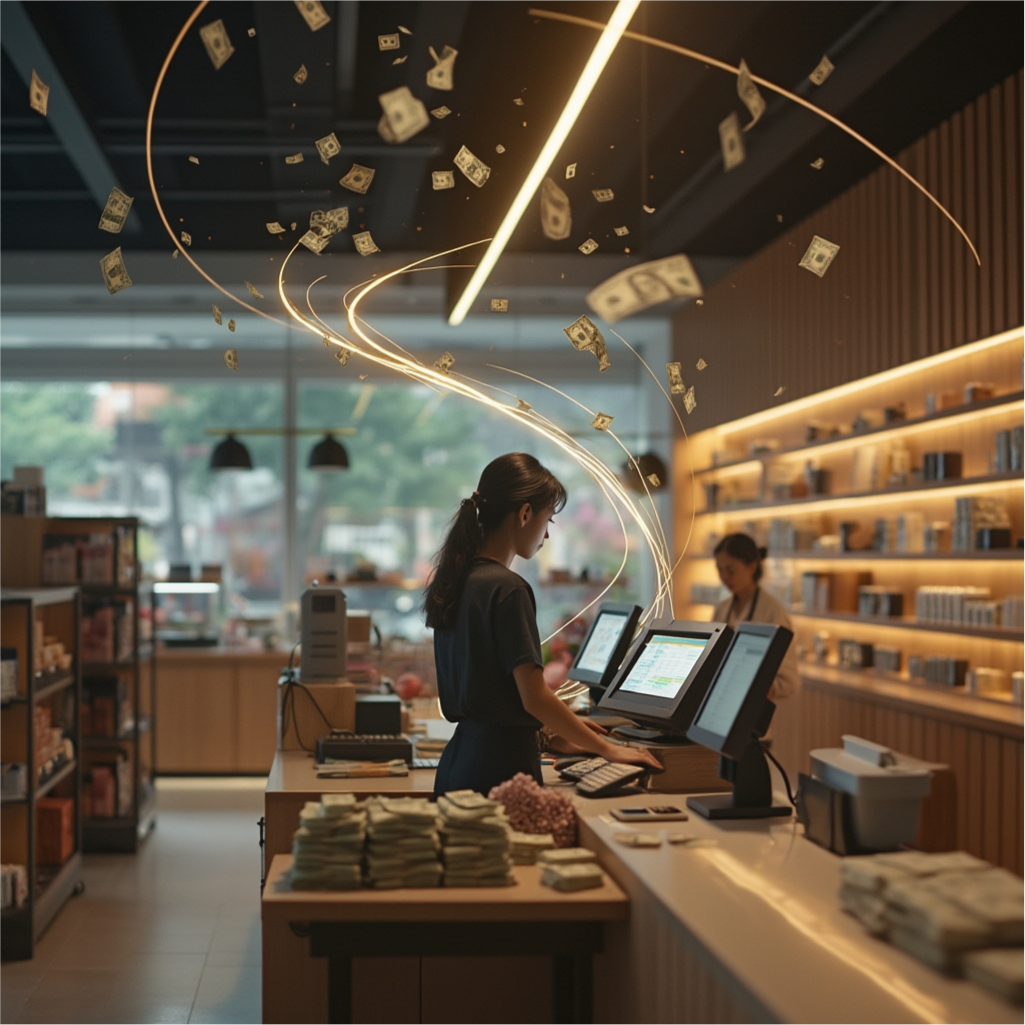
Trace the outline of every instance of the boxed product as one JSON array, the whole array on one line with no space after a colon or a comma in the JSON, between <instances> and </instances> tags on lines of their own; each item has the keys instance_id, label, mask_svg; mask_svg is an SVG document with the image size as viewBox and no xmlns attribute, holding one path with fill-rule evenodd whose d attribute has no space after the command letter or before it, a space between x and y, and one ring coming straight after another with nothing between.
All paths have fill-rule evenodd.
<instances>
[{"instance_id":1,"label":"boxed product","mask_svg":"<svg viewBox=\"0 0 1025 1025\"><path fill-rule=\"evenodd\" d=\"M37 863L43 865L62 865L75 851L75 812L73 799L60 797L43 797L36 802L36 819Z\"/></svg>"}]
</instances>

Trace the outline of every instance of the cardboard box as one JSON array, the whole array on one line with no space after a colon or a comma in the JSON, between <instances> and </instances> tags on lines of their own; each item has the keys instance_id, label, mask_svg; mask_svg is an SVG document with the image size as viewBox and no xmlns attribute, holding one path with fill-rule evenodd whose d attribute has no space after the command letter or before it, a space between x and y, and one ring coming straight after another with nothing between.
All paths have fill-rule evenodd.
<instances>
[{"instance_id":1,"label":"cardboard box","mask_svg":"<svg viewBox=\"0 0 1025 1025\"><path fill-rule=\"evenodd\" d=\"M75 819L74 800L70 798L52 797L43 797L36 802L37 864L45 865L62 865L75 852Z\"/></svg>"},{"instance_id":2,"label":"cardboard box","mask_svg":"<svg viewBox=\"0 0 1025 1025\"><path fill-rule=\"evenodd\" d=\"M307 683L290 686L279 681L278 694L278 750L313 750L317 738L327 734L331 729L355 731L356 688L353 684L342 680L330 683Z\"/></svg>"}]
</instances>

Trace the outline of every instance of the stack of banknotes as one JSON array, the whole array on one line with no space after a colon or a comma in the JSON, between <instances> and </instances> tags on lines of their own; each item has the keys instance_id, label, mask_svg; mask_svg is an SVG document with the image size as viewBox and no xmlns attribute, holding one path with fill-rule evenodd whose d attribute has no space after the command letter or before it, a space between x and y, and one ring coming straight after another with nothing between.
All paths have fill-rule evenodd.
<instances>
[{"instance_id":1,"label":"stack of banknotes","mask_svg":"<svg viewBox=\"0 0 1025 1025\"><path fill-rule=\"evenodd\" d=\"M555 845L552 834L533 834L514 831L510 831L510 857L514 865L524 865L535 864L540 853L544 851L553 849Z\"/></svg>"},{"instance_id":2,"label":"stack of banknotes","mask_svg":"<svg viewBox=\"0 0 1025 1025\"><path fill-rule=\"evenodd\" d=\"M366 883L373 888L431 887L440 885L442 867L439 857L439 840L437 828L437 809L429 800L420 798L393 798L371 797L365 802L368 819L366 854Z\"/></svg>"},{"instance_id":3,"label":"stack of banknotes","mask_svg":"<svg viewBox=\"0 0 1025 1025\"><path fill-rule=\"evenodd\" d=\"M560 891L573 891L604 886L603 874L593 851L578 847L548 850L540 853L537 860L542 867L542 884Z\"/></svg>"},{"instance_id":4,"label":"stack of banknotes","mask_svg":"<svg viewBox=\"0 0 1025 1025\"><path fill-rule=\"evenodd\" d=\"M844 908L860 919L872 933L885 938L935 969L962 973L1007 998L1021 1002L1023 990L1023 903L1025 896L1022 879L964 852L930 854L910 851L844 859L841 868L841 898Z\"/></svg>"},{"instance_id":5,"label":"stack of banknotes","mask_svg":"<svg viewBox=\"0 0 1025 1025\"><path fill-rule=\"evenodd\" d=\"M441 836L445 886L507 886L515 883L510 854L510 827L502 805L474 791L462 790L448 793L438 798L439 830Z\"/></svg>"},{"instance_id":6,"label":"stack of banknotes","mask_svg":"<svg viewBox=\"0 0 1025 1025\"><path fill-rule=\"evenodd\" d=\"M347 794L325 794L319 802L307 802L300 813L300 826L294 835L293 852L294 858L289 877L291 888L299 890L334 890L359 888L362 884L362 865L366 827L366 813L358 806L354 796Z\"/></svg>"}]
</instances>

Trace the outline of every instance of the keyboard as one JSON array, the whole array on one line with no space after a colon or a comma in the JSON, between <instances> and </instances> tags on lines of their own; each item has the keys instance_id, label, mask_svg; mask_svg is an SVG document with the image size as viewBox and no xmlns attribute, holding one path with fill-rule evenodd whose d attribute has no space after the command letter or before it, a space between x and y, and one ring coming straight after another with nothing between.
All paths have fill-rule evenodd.
<instances>
[{"instance_id":1,"label":"keyboard","mask_svg":"<svg viewBox=\"0 0 1025 1025\"><path fill-rule=\"evenodd\" d=\"M608 796L629 785L640 780L648 774L648 768L631 764L610 762L596 757L564 769L562 775L567 778L576 779L576 791L583 796L595 798Z\"/></svg>"},{"instance_id":2,"label":"keyboard","mask_svg":"<svg viewBox=\"0 0 1025 1025\"><path fill-rule=\"evenodd\" d=\"M411 765L413 761L413 747L408 738L401 734L355 734L333 732L329 735L317 738L316 757L318 763L323 763L328 759L385 762L395 759L402 759Z\"/></svg>"}]
</instances>

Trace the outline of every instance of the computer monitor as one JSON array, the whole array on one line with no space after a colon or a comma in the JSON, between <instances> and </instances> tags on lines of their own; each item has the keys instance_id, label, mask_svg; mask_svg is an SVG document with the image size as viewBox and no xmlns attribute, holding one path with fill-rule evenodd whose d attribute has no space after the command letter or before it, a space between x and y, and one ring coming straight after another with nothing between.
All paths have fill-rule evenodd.
<instances>
[{"instance_id":1,"label":"computer monitor","mask_svg":"<svg viewBox=\"0 0 1025 1025\"><path fill-rule=\"evenodd\" d=\"M784 627L750 623L740 623L731 641L687 733L688 738L720 754L719 776L734 783L733 793L724 795L711 795L688 799L688 806L709 818L751 818L790 814L790 806L772 806L771 780L765 754L759 740L768 729L775 707L767 696L793 636L792 632Z\"/></svg>"},{"instance_id":2,"label":"computer monitor","mask_svg":"<svg viewBox=\"0 0 1025 1025\"><path fill-rule=\"evenodd\" d=\"M599 709L615 712L667 734L684 735L689 727L728 645L733 632L726 624L663 620L650 624L599 703Z\"/></svg>"},{"instance_id":3,"label":"computer monitor","mask_svg":"<svg viewBox=\"0 0 1025 1025\"><path fill-rule=\"evenodd\" d=\"M595 618L568 672L569 679L588 684L594 690L604 691L616 675L629 648L642 610L639 606L627 603L604 602L599 607Z\"/></svg>"}]
</instances>

